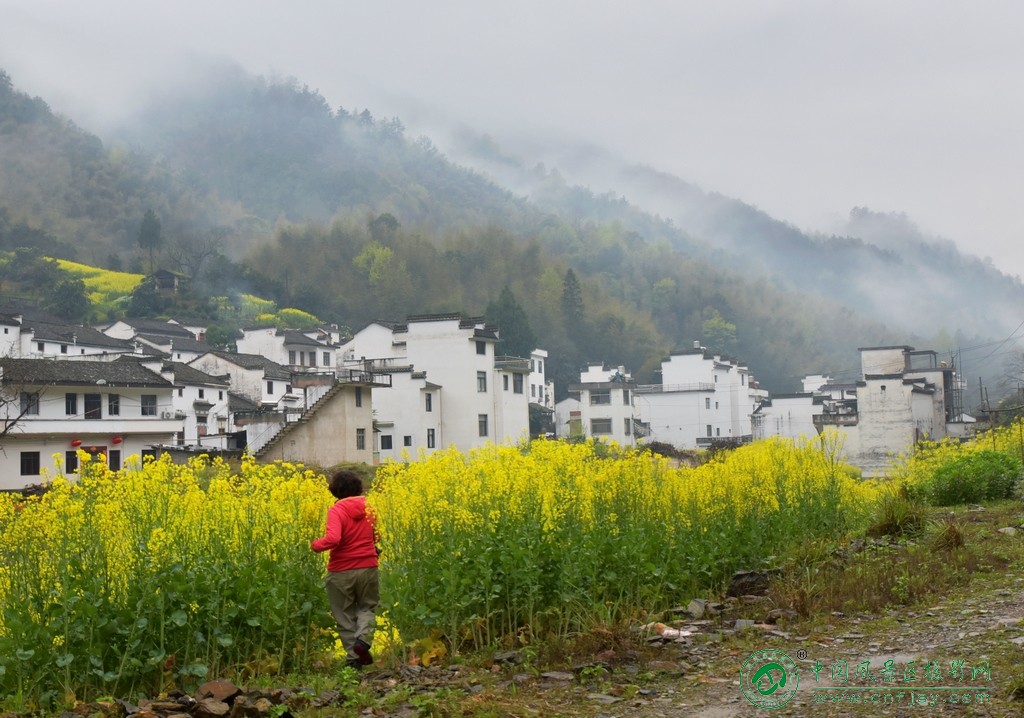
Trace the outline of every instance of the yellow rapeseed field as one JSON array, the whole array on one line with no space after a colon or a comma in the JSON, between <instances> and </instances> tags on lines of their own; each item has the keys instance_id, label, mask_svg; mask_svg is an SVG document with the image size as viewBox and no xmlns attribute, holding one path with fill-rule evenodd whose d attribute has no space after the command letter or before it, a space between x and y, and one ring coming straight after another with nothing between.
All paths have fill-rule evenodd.
<instances>
[{"instance_id":1,"label":"yellow rapeseed field","mask_svg":"<svg viewBox=\"0 0 1024 718\"><path fill-rule=\"evenodd\" d=\"M600 623L628 620L720 586L733 570L770 565L792 545L811 538L840 537L861 523L880 492L875 484L854 480L830 440L798 443L774 440L745 446L696 469L678 469L652 454L603 445L541 441L519 447L491 446L464 454L454 449L380 467L369 500L377 520L382 557L382 611L391 622L380 638L443 641L453 650L493 644L512 635L524 641L564 635ZM309 540L320 535L331 498L324 477L300 465L260 465L246 458L239 467L201 456L184 465L131 457L118 473L82 453L81 479L74 484L58 477L47 494L37 498L0 496L0 694L25 705L65 705L77 697L149 695L219 676L306 670L335 658L335 637L322 586L325 557L309 551Z\"/></svg>"},{"instance_id":2,"label":"yellow rapeseed field","mask_svg":"<svg viewBox=\"0 0 1024 718\"><path fill-rule=\"evenodd\" d=\"M534 442L528 448L493 446L463 454L455 450L440 451L415 462L396 462L381 467L370 502L378 514L385 567L383 581L391 618L401 631L419 635L438 629L455 644L486 645L505 635L565 633L585 627L599 616L612 621L645 609L655 609L721 583L734 569L762 567L795 543L816 536L837 536L862 523L879 492L874 483L856 481L835 457L837 448L827 440L800 444L775 439L743 447L697 469L673 469L666 461L645 453L608 449L592 443Z\"/></svg>"}]
</instances>

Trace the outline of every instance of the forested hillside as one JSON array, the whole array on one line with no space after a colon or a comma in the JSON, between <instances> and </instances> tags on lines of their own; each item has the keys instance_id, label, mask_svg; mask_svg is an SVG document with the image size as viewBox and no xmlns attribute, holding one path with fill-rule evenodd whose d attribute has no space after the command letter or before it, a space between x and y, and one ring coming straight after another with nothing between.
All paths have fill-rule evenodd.
<instances>
[{"instance_id":1,"label":"forested hillside","mask_svg":"<svg viewBox=\"0 0 1024 718\"><path fill-rule=\"evenodd\" d=\"M672 175L621 161L595 148L585 147L559 153L560 170L539 170L534 163L503 150L492 140L462 131L453 140L455 156L509 186L516 187L538 205L567 215L619 219L645 236L660 231L673 247L750 276L764 276L780 287L831 298L901 330L930 337L939 332L978 327L1001 337L1011 334L1020 322L1019 308L1024 302L1024 285L1019 278L1006 275L989 261L960 253L953 241L925 234L905 214L876 212L864 207L851 208L846 222L836 225L833 234L809 234L739 200L708 191ZM615 188L614 193L588 192L570 183L575 180Z\"/></svg>"},{"instance_id":2,"label":"forested hillside","mask_svg":"<svg viewBox=\"0 0 1024 718\"><path fill-rule=\"evenodd\" d=\"M524 315L537 344L549 350L557 387L563 390L586 360L626 365L642 381L658 381L654 371L662 356L695 340L743 359L769 390L794 390L804 373L856 374L856 346L895 343L929 346L935 330L884 322L871 306L854 304L838 287L854 273L872 272L896 250L849 239L816 244L814 239L766 235L738 222L728 246L718 234L684 230L618 195L598 194L566 182L556 170L534 166L530 191L516 194L478 172L451 162L425 137L408 137L399 119L377 119L367 110L332 109L320 94L293 81L275 83L227 71L211 91L169 99L118 135L101 140L51 112L44 102L16 90L6 74L0 80L0 249L31 245L48 253L115 269L148 270L150 257L139 244L140 225L147 208L159 218L161 233L155 262L190 275L211 292L249 291L356 329L373 318L399 320L411 312L458 311L497 318ZM827 266L833 274L810 282L800 292L799 273ZM988 336L978 323L947 326L949 334L970 327L965 337ZM778 259L785 241L808 250ZM974 266L956 254L946 262Z\"/></svg>"}]
</instances>

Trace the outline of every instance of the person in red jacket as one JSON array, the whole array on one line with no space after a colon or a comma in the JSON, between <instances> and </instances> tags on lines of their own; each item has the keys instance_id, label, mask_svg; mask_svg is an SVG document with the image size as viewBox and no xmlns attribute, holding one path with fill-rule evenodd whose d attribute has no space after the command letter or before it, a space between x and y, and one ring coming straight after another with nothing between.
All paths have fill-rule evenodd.
<instances>
[{"instance_id":1,"label":"person in red jacket","mask_svg":"<svg viewBox=\"0 0 1024 718\"><path fill-rule=\"evenodd\" d=\"M331 477L329 487L332 494L338 499L327 512L325 535L311 542L311 549L317 553L330 550L325 583L330 610L337 623L340 637L347 653L349 665L357 667L371 664L373 660L370 650L375 624L375 610L379 600L378 556L375 539L373 514L368 512L360 478L351 470L340 470Z\"/></svg>"}]
</instances>

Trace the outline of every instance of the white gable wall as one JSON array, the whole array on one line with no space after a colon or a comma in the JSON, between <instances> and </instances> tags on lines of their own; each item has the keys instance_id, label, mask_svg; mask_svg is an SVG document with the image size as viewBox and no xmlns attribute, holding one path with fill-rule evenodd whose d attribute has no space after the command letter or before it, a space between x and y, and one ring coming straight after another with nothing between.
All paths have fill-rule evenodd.
<instances>
[{"instance_id":1,"label":"white gable wall","mask_svg":"<svg viewBox=\"0 0 1024 718\"><path fill-rule=\"evenodd\" d=\"M411 371L396 371L390 375L392 384L390 389L376 388L373 393L373 413L378 422L377 445L380 460L401 460L404 454L415 460L422 452L428 454L441 447L443 440L440 423L442 412L442 388L427 384L423 378L414 378ZM428 433L433 430L434 447L428 446ZM391 448L385 448L384 436L390 438ZM430 411L427 410L427 395L430 395Z\"/></svg>"},{"instance_id":2,"label":"white gable wall","mask_svg":"<svg viewBox=\"0 0 1024 718\"><path fill-rule=\"evenodd\" d=\"M275 327L264 328L244 329L243 336L236 338L236 346L239 353L261 355L281 365L288 365L288 357L284 347L284 337L278 335Z\"/></svg>"},{"instance_id":3,"label":"white gable wall","mask_svg":"<svg viewBox=\"0 0 1024 718\"><path fill-rule=\"evenodd\" d=\"M812 418L822 413L823 405L820 400L816 402L811 392L803 394L772 397L771 404L762 406L754 436L755 440L775 436L792 439L803 437L813 438L818 434Z\"/></svg>"},{"instance_id":4,"label":"white gable wall","mask_svg":"<svg viewBox=\"0 0 1024 718\"><path fill-rule=\"evenodd\" d=\"M459 329L460 319L409 322L406 336L408 361L418 371L425 371L428 380L445 388L445 411L441 424L447 445L453 445L463 450L490 442L501 443L505 437L498 435L494 395L494 341L483 341L485 354L477 354L472 329ZM478 387L478 372L482 372L486 380L486 390L480 391ZM481 416L486 417L486 432L481 432L479 425Z\"/></svg>"}]
</instances>

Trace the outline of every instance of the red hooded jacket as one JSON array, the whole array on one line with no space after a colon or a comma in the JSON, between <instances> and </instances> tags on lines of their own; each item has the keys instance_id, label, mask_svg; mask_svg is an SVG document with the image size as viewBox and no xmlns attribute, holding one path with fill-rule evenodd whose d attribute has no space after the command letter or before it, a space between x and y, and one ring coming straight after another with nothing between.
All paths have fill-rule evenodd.
<instances>
[{"instance_id":1,"label":"red hooded jacket","mask_svg":"<svg viewBox=\"0 0 1024 718\"><path fill-rule=\"evenodd\" d=\"M375 542L373 515L366 510L365 496L355 496L339 500L331 506L327 513L325 535L311 542L311 549L317 553L330 550L327 570L333 572L359 568L374 567L379 564Z\"/></svg>"}]
</instances>

